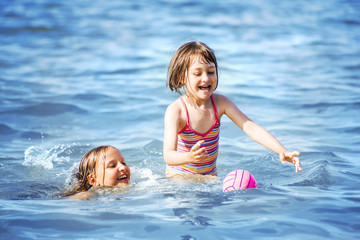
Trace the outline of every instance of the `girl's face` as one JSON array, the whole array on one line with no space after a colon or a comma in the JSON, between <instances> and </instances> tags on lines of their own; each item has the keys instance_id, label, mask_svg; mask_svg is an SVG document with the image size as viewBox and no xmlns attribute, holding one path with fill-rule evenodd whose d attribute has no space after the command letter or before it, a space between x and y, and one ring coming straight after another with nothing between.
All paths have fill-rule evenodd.
<instances>
[{"instance_id":1,"label":"girl's face","mask_svg":"<svg viewBox=\"0 0 360 240\"><path fill-rule=\"evenodd\" d=\"M204 100L209 99L212 94L215 90L217 86L217 79L216 68L214 63L207 63L203 61L201 57L196 57L193 61L188 70L185 86L188 93L197 100Z\"/></svg>"},{"instance_id":2,"label":"girl's face","mask_svg":"<svg viewBox=\"0 0 360 240\"><path fill-rule=\"evenodd\" d=\"M105 159L100 159L100 160L96 167L95 173L94 186L115 186L119 187L128 185L130 180L130 168L126 164L124 158L118 150L114 148L109 148L105 155Z\"/></svg>"}]
</instances>

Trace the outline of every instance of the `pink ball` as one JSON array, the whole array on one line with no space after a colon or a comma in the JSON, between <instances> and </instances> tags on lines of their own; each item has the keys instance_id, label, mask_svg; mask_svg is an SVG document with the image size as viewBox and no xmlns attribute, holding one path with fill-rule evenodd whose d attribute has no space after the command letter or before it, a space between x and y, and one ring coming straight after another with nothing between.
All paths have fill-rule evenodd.
<instances>
[{"instance_id":1,"label":"pink ball","mask_svg":"<svg viewBox=\"0 0 360 240\"><path fill-rule=\"evenodd\" d=\"M240 170L235 170L229 173L228 173L223 182L223 192L227 192L237 190L251 188L257 188L257 184L255 179L253 175L247 171L239 169Z\"/></svg>"}]
</instances>

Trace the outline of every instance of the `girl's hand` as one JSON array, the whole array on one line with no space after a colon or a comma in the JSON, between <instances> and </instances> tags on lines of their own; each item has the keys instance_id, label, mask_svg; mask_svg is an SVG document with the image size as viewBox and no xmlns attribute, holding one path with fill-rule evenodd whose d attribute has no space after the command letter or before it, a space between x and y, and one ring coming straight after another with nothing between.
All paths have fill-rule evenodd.
<instances>
[{"instance_id":1,"label":"girl's hand","mask_svg":"<svg viewBox=\"0 0 360 240\"><path fill-rule=\"evenodd\" d=\"M204 158L208 157L208 155L205 148L201 147L201 143L202 145L205 141L204 140L200 140L191 148L190 153L192 157L192 162L193 162L197 163L202 161Z\"/></svg>"},{"instance_id":2,"label":"girl's hand","mask_svg":"<svg viewBox=\"0 0 360 240\"><path fill-rule=\"evenodd\" d=\"M294 152L288 152L280 153L279 155L281 160L284 165L285 161L287 161L294 164L296 169L296 172L301 171L302 171L301 164L300 166L300 161L299 157L296 157L301 154L297 151L292 151Z\"/></svg>"}]
</instances>

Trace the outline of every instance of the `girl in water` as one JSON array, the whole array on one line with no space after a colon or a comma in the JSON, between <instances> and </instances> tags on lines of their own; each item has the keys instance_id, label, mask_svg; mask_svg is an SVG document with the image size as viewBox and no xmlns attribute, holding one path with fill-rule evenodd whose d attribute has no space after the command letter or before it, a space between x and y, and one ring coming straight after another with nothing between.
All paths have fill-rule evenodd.
<instances>
[{"instance_id":1,"label":"girl in water","mask_svg":"<svg viewBox=\"0 0 360 240\"><path fill-rule=\"evenodd\" d=\"M252 121L243 113L239 109L233 102L226 97L222 95L214 93L218 85L218 65L213 51L206 44L199 42L189 42L182 45L175 53L170 62L168 70L167 84L171 91L179 92L182 87L185 94L168 106L165 115L164 145L163 147L164 159L166 163L166 176L170 177L185 174L216 175L216 164L218 148L220 121L221 117L225 114L252 139L270 150L278 154L283 164L286 160L295 165L295 172L302 171L299 157L300 153L296 151L290 152L276 139L267 131Z\"/></svg>"},{"instance_id":2,"label":"girl in water","mask_svg":"<svg viewBox=\"0 0 360 240\"><path fill-rule=\"evenodd\" d=\"M80 162L78 171L76 172L75 177L77 181L74 186L71 190L64 193L64 197L65 196L72 198L84 198L90 195L89 191L92 187L99 186L114 186L119 187L128 186L130 179L130 168L126 165L124 157L121 154L119 150L111 146L99 146L87 152L83 157Z\"/></svg>"}]
</instances>

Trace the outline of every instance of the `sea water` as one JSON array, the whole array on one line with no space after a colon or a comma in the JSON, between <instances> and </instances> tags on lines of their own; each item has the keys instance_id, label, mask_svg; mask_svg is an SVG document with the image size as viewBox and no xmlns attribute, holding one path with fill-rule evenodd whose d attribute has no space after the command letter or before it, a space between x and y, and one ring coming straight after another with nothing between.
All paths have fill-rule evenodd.
<instances>
[{"instance_id":1,"label":"sea water","mask_svg":"<svg viewBox=\"0 0 360 240\"><path fill-rule=\"evenodd\" d=\"M95 1L5 0L0 3L0 239L360 239L360 233L360 134L360 2L355 0L275 1L260 0L250 1L169 1ZM205 42L215 51L219 66L219 85L216 92L227 96L254 121L265 128L290 150L300 150L303 172L296 174L291 164L281 164L277 155L254 142L226 117L222 118L217 181L172 182L165 178L165 165L162 154L163 136L163 117L167 106L180 96L166 88L166 72L171 56L182 43L193 40ZM131 185L123 189L102 188L89 200L71 200L58 197L72 182L72 175L84 153L94 147L108 144L120 149L132 171ZM258 188L226 193L222 193L222 179L234 169L246 169L257 179Z\"/></svg>"}]
</instances>

